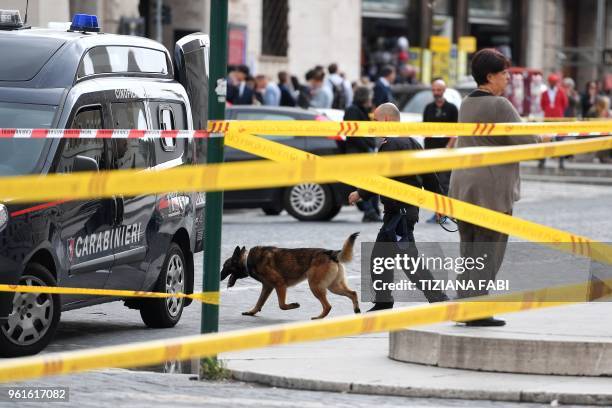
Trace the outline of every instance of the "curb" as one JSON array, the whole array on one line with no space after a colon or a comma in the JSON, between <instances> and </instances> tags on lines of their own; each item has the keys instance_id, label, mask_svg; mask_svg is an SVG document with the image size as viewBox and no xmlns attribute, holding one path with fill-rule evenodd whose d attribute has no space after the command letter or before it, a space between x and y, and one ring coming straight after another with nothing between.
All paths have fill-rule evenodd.
<instances>
[{"instance_id":1,"label":"curb","mask_svg":"<svg viewBox=\"0 0 612 408\"><path fill-rule=\"evenodd\" d=\"M451 389L441 389L421 387L403 387L367 384L327 381L271 375L239 370L230 370L234 379L246 382L251 382L275 387L313 391L339 392L344 393L422 398L458 399L495 401L506 402L544 403L549 404L555 401L561 404L591 405L608 406L612 405L612 394L598 394L554 393L543 391L498 391Z\"/></svg>"},{"instance_id":2,"label":"curb","mask_svg":"<svg viewBox=\"0 0 612 408\"><path fill-rule=\"evenodd\" d=\"M559 183L578 184L601 185L607 186L612 185L612 177L582 176L563 176L547 175L531 174L524 172L526 173L521 173L521 179L528 181L551 182Z\"/></svg>"}]
</instances>

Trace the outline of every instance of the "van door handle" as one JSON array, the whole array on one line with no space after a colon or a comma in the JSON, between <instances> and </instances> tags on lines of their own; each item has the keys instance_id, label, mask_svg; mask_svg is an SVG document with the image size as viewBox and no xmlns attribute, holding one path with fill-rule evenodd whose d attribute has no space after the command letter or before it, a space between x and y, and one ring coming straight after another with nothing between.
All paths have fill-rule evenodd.
<instances>
[{"instance_id":1,"label":"van door handle","mask_svg":"<svg viewBox=\"0 0 612 408\"><path fill-rule=\"evenodd\" d=\"M117 201L114 197L107 199L108 205L110 208L110 214L108 218L109 222L111 226L115 225L117 217L117 210L118 212L117 205Z\"/></svg>"},{"instance_id":2,"label":"van door handle","mask_svg":"<svg viewBox=\"0 0 612 408\"><path fill-rule=\"evenodd\" d=\"M115 224L117 225L121 225L123 221L124 213L124 200L123 196L118 196L115 198L117 205L116 217Z\"/></svg>"}]
</instances>

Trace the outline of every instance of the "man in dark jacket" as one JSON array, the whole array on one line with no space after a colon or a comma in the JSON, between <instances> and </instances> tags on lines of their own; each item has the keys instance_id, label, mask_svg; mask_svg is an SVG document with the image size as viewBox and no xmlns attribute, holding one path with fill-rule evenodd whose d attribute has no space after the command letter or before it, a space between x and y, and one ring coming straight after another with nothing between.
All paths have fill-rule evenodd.
<instances>
[{"instance_id":1,"label":"man in dark jacket","mask_svg":"<svg viewBox=\"0 0 612 408\"><path fill-rule=\"evenodd\" d=\"M383 225L380 230L375 242L383 245L375 245L372 252L371 261L377 257L389 258L402 253L407 253L409 257L416 258L418 254L414 237L414 225L418 222L419 208L415 206L383 196L380 199L384 207ZM415 175L394 177L393 179L406 184L431 191L438 194L442 193L436 174ZM421 146L411 138L407 137L400 138L385 138L379 150L381 152L409 150L421 150ZM377 108L374 114L375 121L400 121L400 113L396 106L390 103L386 103ZM393 307L393 298L390 290L375 290L375 304L369 311L389 309ZM433 280L433 276L429 270L421 268L411 273L406 273L411 282L415 283L419 289L423 286L419 282ZM423 293L429 302L445 301L449 299L444 292L437 290L424 290ZM383 282L393 282L393 269L386 269L380 274L374 274L374 268L371 267L372 282L379 279ZM348 200L351 205L356 203L360 200L369 198L374 193L359 189L350 194ZM389 243L396 244L391 247ZM393 249L390 254L390 247Z\"/></svg>"},{"instance_id":2,"label":"man in dark jacket","mask_svg":"<svg viewBox=\"0 0 612 408\"><path fill-rule=\"evenodd\" d=\"M369 114L372 108L372 91L367 87L358 87L355 91L353 98L353 102L346 110L344 116L344 121L370 121ZM368 137L347 137L346 141L338 143L343 147L342 149L346 154L368 153L372 153L376 151L376 139ZM378 195L373 195L368 199L357 202L357 206L364 214L361 222L381 222Z\"/></svg>"},{"instance_id":3,"label":"man in dark jacket","mask_svg":"<svg viewBox=\"0 0 612 408\"><path fill-rule=\"evenodd\" d=\"M443 79L437 78L432 81L432 93L435 101L426 106L423 115L423 122L441 122L454 123L458 122L458 110L456 106L445 99L444 95L447 87ZM424 145L425 149L453 148L455 142L455 138L443 137L429 137L425 139ZM437 173L444 195L448 193L451 171ZM427 222L432 223L438 222L437 218L434 214Z\"/></svg>"},{"instance_id":4,"label":"man in dark jacket","mask_svg":"<svg viewBox=\"0 0 612 408\"><path fill-rule=\"evenodd\" d=\"M381 74L380 78L376 82L374 88L374 96L373 98L374 106L377 107L385 103L394 102L394 101L391 89L391 85L395 82L396 76L396 71L394 67L390 65L386 65L381 70Z\"/></svg>"},{"instance_id":5,"label":"man in dark jacket","mask_svg":"<svg viewBox=\"0 0 612 408\"><path fill-rule=\"evenodd\" d=\"M296 105L296 100L292 92L290 79L288 73L285 71L280 71L278 74L278 86L281 92L280 106L295 107Z\"/></svg>"},{"instance_id":6,"label":"man in dark jacket","mask_svg":"<svg viewBox=\"0 0 612 408\"><path fill-rule=\"evenodd\" d=\"M247 78L249 77L250 69L245 65L239 65L234 73L236 82L236 83L232 85L228 84L227 97L227 101L234 105L252 105L254 100L254 92L252 87L247 84Z\"/></svg>"}]
</instances>

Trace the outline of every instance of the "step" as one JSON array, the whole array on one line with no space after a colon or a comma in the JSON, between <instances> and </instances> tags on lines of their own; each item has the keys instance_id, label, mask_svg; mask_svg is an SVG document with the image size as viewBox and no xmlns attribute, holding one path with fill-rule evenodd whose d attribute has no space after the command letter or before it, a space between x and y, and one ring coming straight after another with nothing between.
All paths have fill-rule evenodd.
<instances>
[{"instance_id":1,"label":"step","mask_svg":"<svg viewBox=\"0 0 612 408\"><path fill-rule=\"evenodd\" d=\"M389 357L397 361L448 368L509 373L575 376L612 376L612 330L611 303L601 302L524 313L505 327L485 328L448 323L390 333Z\"/></svg>"}]
</instances>

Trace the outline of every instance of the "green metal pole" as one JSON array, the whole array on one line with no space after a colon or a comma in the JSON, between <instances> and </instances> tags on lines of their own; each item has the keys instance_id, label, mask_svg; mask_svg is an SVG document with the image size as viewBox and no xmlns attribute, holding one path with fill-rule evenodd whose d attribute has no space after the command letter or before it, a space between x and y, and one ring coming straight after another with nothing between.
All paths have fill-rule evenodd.
<instances>
[{"instance_id":1,"label":"green metal pole","mask_svg":"<svg viewBox=\"0 0 612 408\"><path fill-rule=\"evenodd\" d=\"M225 80L227 60L227 39L228 0L211 0L210 23L210 78L209 82L210 86L208 99L209 103L208 114L209 120L223 120L225 116L225 95L218 95L215 90L224 88L217 86L219 80ZM220 256L222 225L223 192L206 193L204 251L204 267L203 292L218 292L220 287ZM203 303L201 317L201 333L219 332L219 306ZM207 163L218 163L223 162L223 152L224 140L220 137L210 137L207 142Z\"/></svg>"}]
</instances>

